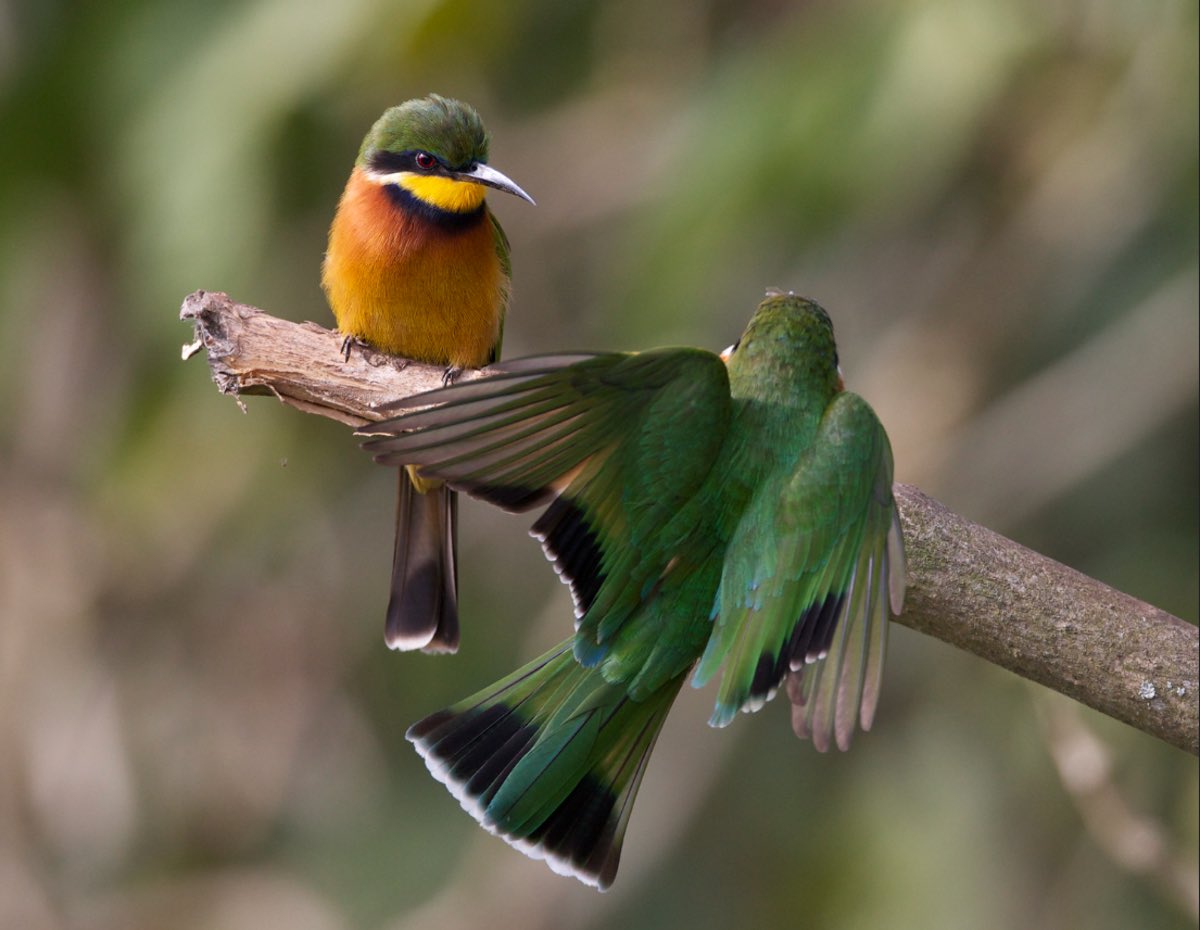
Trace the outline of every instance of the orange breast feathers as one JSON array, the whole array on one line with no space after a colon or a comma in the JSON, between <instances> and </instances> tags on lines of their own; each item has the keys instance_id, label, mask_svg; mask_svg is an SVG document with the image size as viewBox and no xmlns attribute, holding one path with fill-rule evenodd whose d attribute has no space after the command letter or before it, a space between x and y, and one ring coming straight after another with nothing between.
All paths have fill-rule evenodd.
<instances>
[{"instance_id":1,"label":"orange breast feathers","mask_svg":"<svg viewBox=\"0 0 1200 930\"><path fill-rule=\"evenodd\" d=\"M356 167L345 189L332 225L323 270L323 284L340 332L359 338L386 352L433 364L475 368L488 362L496 348L510 283L501 266L489 217L466 230L447 231L398 207L382 187L365 179Z\"/></svg>"}]
</instances>

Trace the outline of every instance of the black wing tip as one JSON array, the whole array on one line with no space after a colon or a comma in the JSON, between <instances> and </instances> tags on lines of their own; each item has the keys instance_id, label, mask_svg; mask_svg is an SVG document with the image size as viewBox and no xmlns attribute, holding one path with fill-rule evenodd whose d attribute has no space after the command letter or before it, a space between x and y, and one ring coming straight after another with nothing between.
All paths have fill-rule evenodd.
<instances>
[{"instance_id":1,"label":"black wing tip","mask_svg":"<svg viewBox=\"0 0 1200 930\"><path fill-rule=\"evenodd\" d=\"M603 552L596 532L583 509L564 494L557 497L533 525L529 533L542 541L544 552L554 563L559 574L570 586L575 606L576 616L581 618L592 605L599 594L606 577L603 570Z\"/></svg>"},{"instance_id":2,"label":"black wing tip","mask_svg":"<svg viewBox=\"0 0 1200 930\"><path fill-rule=\"evenodd\" d=\"M553 492L545 487L536 488L519 485L500 485L465 482L457 482L451 479L450 483L457 490L511 512L523 512L538 506L546 501Z\"/></svg>"},{"instance_id":3,"label":"black wing tip","mask_svg":"<svg viewBox=\"0 0 1200 930\"><path fill-rule=\"evenodd\" d=\"M751 703L759 705L770 698L777 689L788 667L788 658L785 650L777 654L766 652L760 655L749 689L748 698Z\"/></svg>"},{"instance_id":4,"label":"black wing tip","mask_svg":"<svg viewBox=\"0 0 1200 930\"><path fill-rule=\"evenodd\" d=\"M740 706L744 709L756 709L772 698L789 673L809 662L815 661L828 652L835 632L836 622L845 599L845 592L830 592L820 601L814 603L801 613L787 638L778 649L767 649L760 655L751 680L746 698Z\"/></svg>"}]
</instances>

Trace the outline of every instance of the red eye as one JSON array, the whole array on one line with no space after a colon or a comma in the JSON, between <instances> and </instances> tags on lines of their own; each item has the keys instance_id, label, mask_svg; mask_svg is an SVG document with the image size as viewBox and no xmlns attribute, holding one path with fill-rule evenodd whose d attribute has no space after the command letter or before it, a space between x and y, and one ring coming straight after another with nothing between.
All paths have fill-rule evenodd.
<instances>
[{"instance_id":1,"label":"red eye","mask_svg":"<svg viewBox=\"0 0 1200 930\"><path fill-rule=\"evenodd\" d=\"M417 152L415 156L415 162L418 167L424 170L429 170L435 167L437 163L435 157L426 152Z\"/></svg>"}]
</instances>

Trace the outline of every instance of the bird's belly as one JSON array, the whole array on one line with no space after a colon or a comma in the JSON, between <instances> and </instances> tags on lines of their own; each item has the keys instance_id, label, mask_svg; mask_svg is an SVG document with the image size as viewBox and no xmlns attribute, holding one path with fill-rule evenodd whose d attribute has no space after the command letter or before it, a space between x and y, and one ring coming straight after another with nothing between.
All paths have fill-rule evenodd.
<instances>
[{"instance_id":1,"label":"bird's belly","mask_svg":"<svg viewBox=\"0 0 1200 930\"><path fill-rule=\"evenodd\" d=\"M424 362L459 367L478 367L491 360L498 343L508 284L497 257L490 224L480 224L480 228L459 236L433 236L386 255L366 249L340 269L330 269L325 279L340 332L357 337L386 352Z\"/></svg>"}]
</instances>

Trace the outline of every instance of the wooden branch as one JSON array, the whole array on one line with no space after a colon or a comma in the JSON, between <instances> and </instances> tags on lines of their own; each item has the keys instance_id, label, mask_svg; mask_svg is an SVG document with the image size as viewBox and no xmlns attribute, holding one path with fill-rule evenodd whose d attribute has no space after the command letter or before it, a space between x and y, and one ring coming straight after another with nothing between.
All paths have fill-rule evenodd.
<instances>
[{"instance_id":1,"label":"wooden branch","mask_svg":"<svg viewBox=\"0 0 1200 930\"><path fill-rule=\"evenodd\" d=\"M223 394L273 395L288 405L356 427L387 418L375 409L379 404L441 386L445 368L396 358L355 343L346 357L342 335L313 323L298 324L273 317L256 308L234 302L224 293L197 291L184 299L179 318L195 323L196 340L182 349L185 360L203 348L207 353L212 377ZM478 370L464 370L458 381L480 377Z\"/></svg>"},{"instance_id":2,"label":"wooden branch","mask_svg":"<svg viewBox=\"0 0 1200 930\"><path fill-rule=\"evenodd\" d=\"M915 487L895 485L905 537L910 585L901 622L1033 680L1188 751L1199 754L1197 684L1200 655L1200 632L1195 626L1046 557L950 511Z\"/></svg>"},{"instance_id":3,"label":"wooden branch","mask_svg":"<svg viewBox=\"0 0 1200 930\"><path fill-rule=\"evenodd\" d=\"M1200 754L1200 705L1197 700L1200 633L1197 627L1079 573L949 511L915 487L896 484L895 491L905 532L909 574L906 607L898 621L1042 684L1194 754ZM273 394L286 404L354 426L386 418L377 408L385 402L440 386L443 368L399 360L358 346L344 359L340 335L311 323L293 324L231 300L224 294L199 291L185 299L180 317L195 324L196 341L184 349L185 359L204 347L215 382L225 394ZM476 378L487 369L462 375Z\"/></svg>"}]
</instances>

